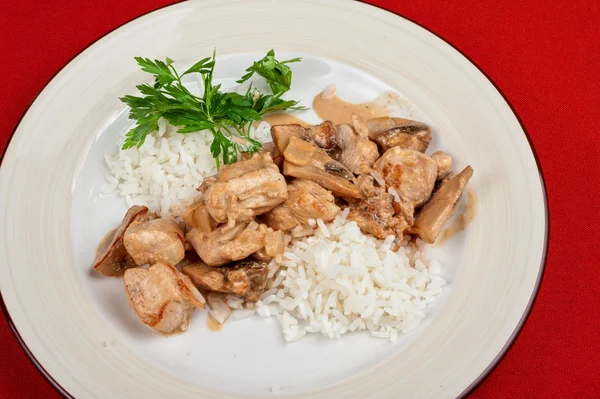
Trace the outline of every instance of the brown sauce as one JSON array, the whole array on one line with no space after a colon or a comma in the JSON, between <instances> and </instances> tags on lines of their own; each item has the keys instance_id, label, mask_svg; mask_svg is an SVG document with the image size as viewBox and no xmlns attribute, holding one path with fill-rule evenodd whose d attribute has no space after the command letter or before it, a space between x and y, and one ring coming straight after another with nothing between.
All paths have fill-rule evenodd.
<instances>
[{"instance_id":1,"label":"brown sauce","mask_svg":"<svg viewBox=\"0 0 600 399\"><path fill-rule=\"evenodd\" d=\"M356 104L345 101L336 95L335 92L328 94L324 91L315 96L312 104L312 108L321 120L329 120L336 124L351 123L352 113L366 120L378 117L389 116L390 113L387 104L393 100L389 94L371 102Z\"/></svg>"},{"instance_id":2,"label":"brown sauce","mask_svg":"<svg viewBox=\"0 0 600 399\"><path fill-rule=\"evenodd\" d=\"M466 202L462 208L460 214L455 217L453 222L443 231L441 235L436 241L436 246L440 246L453 237L464 230L470 222L474 220L476 216L477 206L477 200L475 192L470 189L467 193L467 197Z\"/></svg>"},{"instance_id":3,"label":"brown sauce","mask_svg":"<svg viewBox=\"0 0 600 399\"><path fill-rule=\"evenodd\" d=\"M290 114L284 113L276 113L272 114L266 115L261 120L268 122L271 126L275 125L284 124L299 124L304 127L310 126L310 124L297 117Z\"/></svg>"},{"instance_id":4,"label":"brown sauce","mask_svg":"<svg viewBox=\"0 0 600 399\"><path fill-rule=\"evenodd\" d=\"M213 317L209 315L207 319L207 327L210 331L214 331L217 332L222 330L223 325L219 323Z\"/></svg>"}]
</instances>

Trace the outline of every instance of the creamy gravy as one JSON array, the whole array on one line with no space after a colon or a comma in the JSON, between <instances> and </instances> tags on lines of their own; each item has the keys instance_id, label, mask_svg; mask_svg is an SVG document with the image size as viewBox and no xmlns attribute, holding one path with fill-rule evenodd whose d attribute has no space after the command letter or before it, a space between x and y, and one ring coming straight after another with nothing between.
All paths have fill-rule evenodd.
<instances>
[{"instance_id":1,"label":"creamy gravy","mask_svg":"<svg viewBox=\"0 0 600 399\"><path fill-rule=\"evenodd\" d=\"M217 322L213 317L209 315L207 319L207 328L212 331L221 331L223 326L223 325Z\"/></svg>"},{"instance_id":2,"label":"creamy gravy","mask_svg":"<svg viewBox=\"0 0 600 399\"><path fill-rule=\"evenodd\" d=\"M265 115L261 120L268 122L271 126L275 125L284 124L299 124L304 127L310 126L310 124L290 114L282 113L275 113L273 114Z\"/></svg>"},{"instance_id":3,"label":"creamy gravy","mask_svg":"<svg viewBox=\"0 0 600 399\"><path fill-rule=\"evenodd\" d=\"M324 91L316 95L312 104L312 108L321 120L331 120L334 124L351 123L351 114L355 114L366 120L378 117L389 116L389 109L386 102L386 96L371 102L357 104L348 102L341 99L334 92L329 94ZM387 99L389 101L392 99Z\"/></svg>"},{"instance_id":4,"label":"creamy gravy","mask_svg":"<svg viewBox=\"0 0 600 399\"><path fill-rule=\"evenodd\" d=\"M453 222L443 231L441 235L436 241L436 246L440 246L457 234L465 229L467 225L475 219L477 208L477 200L475 192L470 189L467 193L467 198L461 213L455 217Z\"/></svg>"}]
</instances>

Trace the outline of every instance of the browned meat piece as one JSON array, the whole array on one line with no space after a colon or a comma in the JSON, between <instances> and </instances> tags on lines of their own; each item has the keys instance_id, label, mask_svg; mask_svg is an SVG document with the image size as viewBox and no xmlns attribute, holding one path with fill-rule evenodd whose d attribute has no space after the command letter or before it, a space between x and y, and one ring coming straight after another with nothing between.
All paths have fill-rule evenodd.
<instances>
[{"instance_id":1,"label":"browned meat piece","mask_svg":"<svg viewBox=\"0 0 600 399\"><path fill-rule=\"evenodd\" d=\"M117 229L108 235L99 246L97 254L93 264L93 269L101 274L108 276L122 276L126 269L137 266L133 259L128 253L123 243L123 237L127 228L133 223L140 220L144 220L148 218L148 208L143 206L133 206L127 212Z\"/></svg>"},{"instance_id":2,"label":"browned meat piece","mask_svg":"<svg viewBox=\"0 0 600 399\"><path fill-rule=\"evenodd\" d=\"M298 124L289 124L275 125L271 127L271 134L275 145L281 154L283 153L287 147L291 137L296 137L315 144L319 147L327 150L332 149L336 146L335 135L335 126L329 121L325 121L319 125L308 127L310 128L305 128Z\"/></svg>"},{"instance_id":3,"label":"browned meat piece","mask_svg":"<svg viewBox=\"0 0 600 399\"><path fill-rule=\"evenodd\" d=\"M247 224L238 224L233 227L222 226L207 234L197 229L192 229L187 233L186 238L192 245L202 260L210 266L219 266L229 262L243 259L265 247L265 238L268 231L267 227L253 221Z\"/></svg>"},{"instance_id":4,"label":"browned meat piece","mask_svg":"<svg viewBox=\"0 0 600 399\"><path fill-rule=\"evenodd\" d=\"M357 198L361 196L358 190L353 183L355 179L351 171L346 168L343 164L334 160L330 157L321 149L314 145L296 137L292 136L287 147L283 154L285 159L282 172L286 175L314 182L331 191L336 195L346 198Z\"/></svg>"},{"instance_id":5,"label":"browned meat piece","mask_svg":"<svg viewBox=\"0 0 600 399\"><path fill-rule=\"evenodd\" d=\"M217 292L236 295L255 303L266 289L268 268L266 262L251 259L247 259L226 266L214 267L208 266L202 262L189 265L183 268L183 273L190 277L193 283L202 289Z\"/></svg>"},{"instance_id":6,"label":"browned meat piece","mask_svg":"<svg viewBox=\"0 0 600 399\"><path fill-rule=\"evenodd\" d=\"M428 202L423 207L417 215L413 226L411 227L410 232L416 234L427 243L434 243L448 219L450 218L461 195L466 185L472 176L474 170L468 165L464 170L441 185Z\"/></svg>"},{"instance_id":7,"label":"browned meat piece","mask_svg":"<svg viewBox=\"0 0 600 399\"><path fill-rule=\"evenodd\" d=\"M360 174L369 172L373 164L379 157L379 152L376 144L368 138L368 130L365 124L357 115L352 115L353 125L343 124L338 125L336 131L336 141L341 150L341 155L340 153L337 159L355 174Z\"/></svg>"},{"instance_id":8,"label":"browned meat piece","mask_svg":"<svg viewBox=\"0 0 600 399\"><path fill-rule=\"evenodd\" d=\"M297 179L288 184L288 199L282 204L264 215L264 220L266 224L276 230L289 231L298 225L303 225L307 223L309 219L321 219L326 222L332 221L341 210L335 203L335 199L331 192L311 181Z\"/></svg>"},{"instance_id":9,"label":"browned meat piece","mask_svg":"<svg viewBox=\"0 0 600 399\"><path fill-rule=\"evenodd\" d=\"M189 206L184 215L183 218L184 221L190 229L193 228L199 229L205 233L208 233L215 229L217 225L216 221L212 217L205 206L198 203L196 203Z\"/></svg>"},{"instance_id":10,"label":"browned meat piece","mask_svg":"<svg viewBox=\"0 0 600 399\"><path fill-rule=\"evenodd\" d=\"M431 129L425 124L401 118L382 117L370 119L366 122L369 133L369 138L377 143L383 152L388 150L393 147L399 146L400 148L409 149L422 152L426 150L432 139Z\"/></svg>"},{"instance_id":11,"label":"browned meat piece","mask_svg":"<svg viewBox=\"0 0 600 399\"><path fill-rule=\"evenodd\" d=\"M336 130L334 124L330 121L325 121L319 125L313 126L309 128L305 136L300 138L316 143L315 144L319 147L326 150L333 149L336 145L336 138L335 134Z\"/></svg>"},{"instance_id":12,"label":"browned meat piece","mask_svg":"<svg viewBox=\"0 0 600 399\"><path fill-rule=\"evenodd\" d=\"M256 216L267 212L283 202L287 197L286 181L268 153L255 154L251 159L222 167L214 178L205 180L199 189L203 194L204 203L211 216L219 223L227 223L231 227L237 222L249 222Z\"/></svg>"},{"instance_id":13,"label":"browned meat piece","mask_svg":"<svg viewBox=\"0 0 600 399\"><path fill-rule=\"evenodd\" d=\"M396 191L403 203L409 204L416 208L420 206L426 202L432 193L438 173L438 168L436 162L431 158L417 151L404 149L398 147L394 147L384 153L382 157L374 163L374 168L383 178L387 186Z\"/></svg>"},{"instance_id":14,"label":"browned meat piece","mask_svg":"<svg viewBox=\"0 0 600 399\"><path fill-rule=\"evenodd\" d=\"M430 157L436 162L438 169L437 180L441 179L448 175L451 171L452 167L452 159L450 155L444 152L440 151L435 151Z\"/></svg>"},{"instance_id":15,"label":"browned meat piece","mask_svg":"<svg viewBox=\"0 0 600 399\"><path fill-rule=\"evenodd\" d=\"M188 277L180 273L173 266L157 263L148 269L136 268L127 270L124 275L124 282L127 296L131 307L145 324L159 333L168 334L187 330L191 316L196 307L204 308L205 300Z\"/></svg>"},{"instance_id":16,"label":"browned meat piece","mask_svg":"<svg viewBox=\"0 0 600 399\"><path fill-rule=\"evenodd\" d=\"M155 219L143 222L138 222L131 224L125 233L123 239L124 245L136 264L141 265L159 263L163 263L174 266L182 260L185 254L184 241L184 233L180 226L172 220L166 219Z\"/></svg>"},{"instance_id":17,"label":"browned meat piece","mask_svg":"<svg viewBox=\"0 0 600 399\"><path fill-rule=\"evenodd\" d=\"M369 175L360 175L357 184L361 190L364 198L350 203L350 212L347 218L356 222L363 232L367 233L382 239L394 234L401 239L404 230L409 226L402 216L396 214L393 196L385 191L384 187L375 186L374 178Z\"/></svg>"}]
</instances>

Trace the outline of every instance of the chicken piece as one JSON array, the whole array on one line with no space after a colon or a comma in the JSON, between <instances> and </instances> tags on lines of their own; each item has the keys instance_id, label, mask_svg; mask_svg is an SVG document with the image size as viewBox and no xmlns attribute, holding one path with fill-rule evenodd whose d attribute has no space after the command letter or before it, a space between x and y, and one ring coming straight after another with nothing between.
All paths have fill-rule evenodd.
<instances>
[{"instance_id":1,"label":"chicken piece","mask_svg":"<svg viewBox=\"0 0 600 399\"><path fill-rule=\"evenodd\" d=\"M396 214L396 210L394 206L394 198L391 194L387 193L383 187L376 187L375 182L373 177L369 175L361 175L358 179L357 184L363 194L363 198L350 203L350 212L347 219L355 221L362 231L382 239L394 234L401 240L404 230L409 226L402 216Z\"/></svg>"},{"instance_id":2,"label":"chicken piece","mask_svg":"<svg viewBox=\"0 0 600 399\"><path fill-rule=\"evenodd\" d=\"M452 168L452 159L450 155L441 151L437 151L431 154L431 158L435 161L438 168L437 179L435 180L440 180L450 173Z\"/></svg>"},{"instance_id":3,"label":"chicken piece","mask_svg":"<svg viewBox=\"0 0 600 399\"><path fill-rule=\"evenodd\" d=\"M251 159L222 167L214 178L205 180L199 189L203 194L203 198L206 208L217 223L227 223L230 228L237 222L249 222L257 216L267 212L286 200L287 196L287 186L284 178L268 153L255 154Z\"/></svg>"},{"instance_id":4,"label":"chicken piece","mask_svg":"<svg viewBox=\"0 0 600 399\"><path fill-rule=\"evenodd\" d=\"M414 150L403 149L399 147L393 147L384 153L382 157L374 163L374 168L383 178L387 186L395 190L403 202L408 206L412 205L415 209L427 201L433 190L438 173L438 167L435 161L428 156Z\"/></svg>"},{"instance_id":5,"label":"chicken piece","mask_svg":"<svg viewBox=\"0 0 600 399\"><path fill-rule=\"evenodd\" d=\"M265 290L267 285L267 280L268 268L266 262L251 259L247 259L226 266L214 267L208 266L201 262L186 266L183 268L182 272L191 278L192 282L201 289L228 294L236 295L252 302L256 302Z\"/></svg>"},{"instance_id":6,"label":"chicken piece","mask_svg":"<svg viewBox=\"0 0 600 399\"><path fill-rule=\"evenodd\" d=\"M287 147L283 154L285 159L283 166L283 171L284 175L290 176L314 182L331 191L337 195L346 198L357 198L361 196L354 184L355 178L351 171L347 169L344 165L336 161L315 145L294 136L292 136Z\"/></svg>"},{"instance_id":7,"label":"chicken piece","mask_svg":"<svg viewBox=\"0 0 600 399\"><path fill-rule=\"evenodd\" d=\"M285 202L264 215L264 220L266 224L276 230L289 231L298 225L303 225L307 223L309 219L321 219L326 222L332 221L341 210L335 203L335 198L330 192L314 182L306 180L296 179L291 182L288 186L288 198Z\"/></svg>"},{"instance_id":8,"label":"chicken piece","mask_svg":"<svg viewBox=\"0 0 600 399\"><path fill-rule=\"evenodd\" d=\"M119 226L103 240L98 249L96 257L93 264L93 269L103 275L108 276L122 276L127 268L136 267L137 265L126 249L123 242L123 237L128 227L133 223L137 221L148 219L148 208L143 206L134 206L129 208Z\"/></svg>"},{"instance_id":9,"label":"chicken piece","mask_svg":"<svg viewBox=\"0 0 600 399\"><path fill-rule=\"evenodd\" d=\"M376 143L368 139L368 130L361 118L354 114L352 116L353 126L346 124L341 124L337 126L336 133L336 141L341 150L341 155L340 153L337 159L355 174L359 174L368 173L374 163L379 157L379 152Z\"/></svg>"},{"instance_id":10,"label":"chicken piece","mask_svg":"<svg viewBox=\"0 0 600 399\"><path fill-rule=\"evenodd\" d=\"M473 170L469 165L459 173L442 184L432 197L423 207L417 215L413 226L411 227L410 232L416 234L427 243L434 243L441 232L444 225L452 215L466 185L472 176Z\"/></svg>"},{"instance_id":11,"label":"chicken piece","mask_svg":"<svg viewBox=\"0 0 600 399\"><path fill-rule=\"evenodd\" d=\"M430 127L423 123L401 118L383 117L370 119L366 122L369 133L369 138L377 143L383 152L397 146L404 149L409 149L421 152L425 151L432 140L432 136Z\"/></svg>"},{"instance_id":12,"label":"chicken piece","mask_svg":"<svg viewBox=\"0 0 600 399\"><path fill-rule=\"evenodd\" d=\"M205 233L209 233L216 228L217 224L210 214L208 210L203 204L196 203L189 206L184 214L183 219L186 224L190 229L193 228L199 229Z\"/></svg>"},{"instance_id":13,"label":"chicken piece","mask_svg":"<svg viewBox=\"0 0 600 399\"><path fill-rule=\"evenodd\" d=\"M159 333L168 334L186 331L189 326L191 315L196 308L204 308L205 300L189 278L179 272L173 266L157 263L148 269L136 268L127 270L124 275L124 282L127 296L131 307L136 313L143 323Z\"/></svg>"},{"instance_id":14,"label":"chicken piece","mask_svg":"<svg viewBox=\"0 0 600 399\"><path fill-rule=\"evenodd\" d=\"M296 137L315 144L319 147L326 150L332 149L336 146L335 131L335 127L332 122L326 121L318 125L307 128L305 128L298 124L289 124L275 125L271 127L271 134L275 145L281 154L284 152L288 145L291 137Z\"/></svg>"},{"instance_id":15,"label":"chicken piece","mask_svg":"<svg viewBox=\"0 0 600 399\"><path fill-rule=\"evenodd\" d=\"M184 237L184 233L181 227L172 220L166 219L155 219L143 222L137 222L130 225L125 232L123 239L124 245L136 264L140 265L160 263L164 263L173 266L180 262L185 256Z\"/></svg>"},{"instance_id":16,"label":"chicken piece","mask_svg":"<svg viewBox=\"0 0 600 399\"><path fill-rule=\"evenodd\" d=\"M202 260L209 266L219 266L229 262L243 259L265 247L265 240L268 230L267 226L253 222L246 224L242 223L234 226L235 227L222 226L207 234L198 229L192 229L187 233L186 238L192 245Z\"/></svg>"}]
</instances>

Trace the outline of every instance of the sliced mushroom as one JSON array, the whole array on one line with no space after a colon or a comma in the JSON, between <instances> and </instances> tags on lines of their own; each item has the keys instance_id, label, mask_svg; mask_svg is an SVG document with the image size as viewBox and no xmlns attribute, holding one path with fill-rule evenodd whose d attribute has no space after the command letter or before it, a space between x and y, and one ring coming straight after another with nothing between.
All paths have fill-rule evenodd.
<instances>
[{"instance_id":1,"label":"sliced mushroom","mask_svg":"<svg viewBox=\"0 0 600 399\"><path fill-rule=\"evenodd\" d=\"M132 206L126 213L119 226L101 243L93 264L93 269L101 274L108 276L122 276L126 269L137 266L133 259L128 253L123 243L123 237L127 228L133 223L140 220L145 220L148 216L148 208L143 206Z\"/></svg>"},{"instance_id":2,"label":"sliced mushroom","mask_svg":"<svg viewBox=\"0 0 600 399\"><path fill-rule=\"evenodd\" d=\"M441 185L428 202L423 207L417 215L415 219L414 225L410 228L410 232L416 234L427 243L434 243L441 232L444 225L452 215L466 185L472 176L474 170L468 165L464 170Z\"/></svg>"},{"instance_id":3,"label":"sliced mushroom","mask_svg":"<svg viewBox=\"0 0 600 399\"><path fill-rule=\"evenodd\" d=\"M421 152L425 151L432 140L432 136L430 127L423 123L401 118L383 117L370 119L366 122L369 133L369 138L377 143L383 152L397 146L404 149L409 149Z\"/></svg>"},{"instance_id":4,"label":"sliced mushroom","mask_svg":"<svg viewBox=\"0 0 600 399\"><path fill-rule=\"evenodd\" d=\"M374 163L374 168L383 178L387 186L393 188L402 200L416 208L420 206L426 202L432 193L438 173L438 167L435 161L428 156L414 150L404 149L397 147L393 147L384 153L382 157Z\"/></svg>"},{"instance_id":5,"label":"sliced mushroom","mask_svg":"<svg viewBox=\"0 0 600 399\"><path fill-rule=\"evenodd\" d=\"M181 227L171 219L154 219L144 222L138 222L131 225L127 228L123 238L124 246L135 262L139 265L162 263L174 266L182 260L185 256L184 237L184 233Z\"/></svg>"},{"instance_id":6,"label":"sliced mushroom","mask_svg":"<svg viewBox=\"0 0 600 399\"><path fill-rule=\"evenodd\" d=\"M335 125L330 121L325 121L319 125L309 127L306 133L308 137L308 141L312 141L319 147L323 149L328 150L332 149L336 146ZM300 138L306 139L306 137L302 137Z\"/></svg>"},{"instance_id":7,"label":"sliced mushroom","mask_svg":"<svg viewBox=\"0 0 600 399\"><path fill-rule=\"evenodd\" d=\"M200 230L206 233L209 233L216 228L217 224L210 214L208 210L203 204L195 203L188 207L183 217L184 222L191 228L195 228Z\"/></svg>"},{"instance_id":8,"label":"sliced mushroom","mask_svg":"<svg viewBox=\"0 0 600 399\"><path fill-rule=\"evenodd\" d=\"M186 238L192 245L202 260L209 266L219 266L229 262L243 259L265 247L265 238L268 231L267 227L253 221L247 224L242 223L238 224L233 227L222 226L207 234L198 229L192 229L187 233Z\"/></svg>"},{"instance_id":9,"label":"sliced mushroom","mask_svg":"<svg viewBox=\"0 0 600 399\"><path fill-rule=\"evenodd\" d=\"M251 259L247 259L229 265L217 267L208 266L201 262L186 266L183 268L182 272L191 278L192 282L202 289L217 292L236 295L255 303L266 289L268 269L266 262Z\"/></svg>"},{"instance_id":10,"label":"sliced mushroom","mask_svg":"<svg viewBox=\"0 0 600 399\"><path fill-rule=\"evenodd\" d=\"M299 225L303 225L307 223L309 219L321 219L326 222L332 221L341 210L335 203L335 197L327 190L322 187L318 184L308 180L294 179L288 186L288 198L285 202L264 215L264 220L266 224L276 230L289 231Z\"/></svg>"},{"instance_id":11,"label":"sliced mushroom","mask_svg":"<svg viewBox=\"0 0 600 399\"><path fill-rule=\"evenodd\" d=\"M361 118L354 114L352 116L353 126L346 124L341 124L337 126L336 133L336 141L341 150L341 155L340 153L337 159L355 174L368 173L374 163L379 157L379 152L376 144L368 138L368 130Z\"/></svg>"},{"instance_id":12,"label":"sliced mushroom","mask_svg":"<svg viewBox=\"0 0 600 399\"><path fill-rule=\"evenodd\" d=\"M437 151L431 154L431 158L436 162L438 168L437 181L443 178L450 172L452 168L452 159L450 155L441 151Z\"/></svg>"},{"instance_id":13,"label":"sliced mushroom","mask_svg":"<svg viewBox=\"0 0 600 399\"><path fill-rule=\"evenodd\" d=\"M168 334L187 330L190 322L191 315L196 308L204 308L205 300L189 278L176 270L173 266L157 263L148 269L136 268L127 270L124 275L124 282L127 296L131 307L136 313L143 323L159 333Z\"/></svg>"},{"instance_id":14,"label":"sliced mushroom","mask_svg":"<svg viewBox=\"0 0 600 399\"><path fill-rule=\"evenodd\" d=\"M287 186L284 178L268 153L255 154L251 159L224 166L214 178L205 180L199 189L203 194L204 203L211 216L219 223L228 223L229 227L233 226L236 222L249 222L256 216L267 212L287 199Z\"/></svg>"},{"instance_id":15,"label":"sliced mushroom","mask_svg":"<svg viewBox=\"0 0 600 399\"><path fill-rule=\"evenodd\" d=\"M356 198L360 197L358 190L354 184L354 175L342 164L334 160L330 157L321 149L312 144L294 136L290 138L289 143L283 154L285 159L283 166L283 171L284 175L312 181L331 191L337 195L346 198Z\"/></svg>"}]
</instances>

